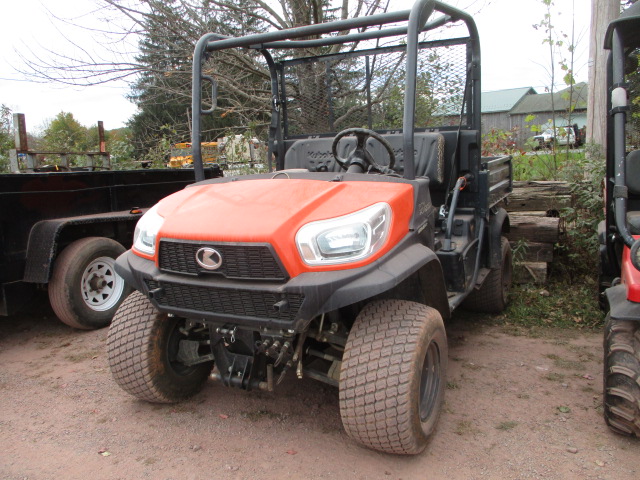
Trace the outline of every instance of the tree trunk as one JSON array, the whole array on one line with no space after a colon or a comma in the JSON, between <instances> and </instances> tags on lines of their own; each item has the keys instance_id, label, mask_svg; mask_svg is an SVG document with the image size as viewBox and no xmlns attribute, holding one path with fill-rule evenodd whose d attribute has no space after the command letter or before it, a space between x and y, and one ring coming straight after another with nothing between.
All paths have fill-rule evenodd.
<instances>
[{"instance_id":1,"label":"tree trunk","mask_svg":"<svg viewBox=\"0 0 640 480\"><path fill-rule=\"evenodd\" d=\"M608 53L603 47L605 34L608 24L619 16L620 10L620 0L592 0L591 13L590 47L589 60L589 86L587 116L587 141L602 146L602 152L606 152L607 84L606 65Z\"/></svg>"}]
</instances>

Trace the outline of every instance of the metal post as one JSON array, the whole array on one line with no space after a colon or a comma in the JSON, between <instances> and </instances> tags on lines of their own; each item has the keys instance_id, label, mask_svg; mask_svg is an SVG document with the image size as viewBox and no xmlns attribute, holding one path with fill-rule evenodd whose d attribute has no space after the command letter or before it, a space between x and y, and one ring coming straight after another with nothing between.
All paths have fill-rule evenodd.
<instances>
[{"instance_id":1,"label":"metal post","mask_svg":"<svg viewBox=\"0 0 640 480\"><path fill-rule=\"evenodd\" d=\"M26 172L29 173L33 173L34 169L37 165L36 159L35 155L27 152L26 155Z\"/></svg>"},{"instance_id":2,"label":"metal post","mask_svg":"<svg viewBox=\"0 0 640 480\"><path fill-rule=\"evenodd\" d=\"M9 153L10 163L10 169L11 173L20 173L20 169L18 159L17 150L15 149L10 149Z\"/></svg>"},{"instance_id":3,"label":"metal post","mask_svg":"<svg viewBox=\"0 0 640 480\"><path fill-rule=\"evenodd\" d=\"M13 116L13 120L15 135L15 145L17 152L24 153L28 151L28 144L27 133L26 128L25 115L21 113L15 113Z\"/></svg>"},{"instance_id":4,"label":"metal post","mask_svg":"<svg viewBox=\"0 0 640 480\"><path fill-rule=\"evenodd\" d=\"M99 147L99 151L103 153L106 152L106 148L105 133L104 128L103 121L98 121L98 125Z\"/></svg>"},{"instance_id":5,"label":"metal post","mask_svg":"<svg viewBox=\"0 0 640 480\"><path fill-rule=\"evenodd\" d=\"M103 121L98 121L99 150L103 155L100 156L101 158L102 167L105 169L111 169L110 160L110 156L106 150L106 140L104 126ZM91 167L95 168L95 164L93 156L90 156Z\"/></svg>"},{"instance_id":6,"label":"metal post","mask_svg":"<svg viewBox=\"0 0 640 480\"><path fill-rule=\"evenodd\" d=\"M435 0L420 0L413 5L409 18L407 30L407 48L406 73L404 99L403 130L403 146L404 178L411 180L415 179L415 162L414 139L416 95L417 79L417 66L419 34L426 23L435 6Z\"/></svg>"},{"instance_id":7,"label":"metal post","mask_svg":"<svg viewBox=\"0 0 640 480\"><path fill-rule=\"evenodd\" d=\"M373 128L372 117L371 90L372 74L370 64L370 58L368 54L365 58L366 80L365 79L366 84L367 104L368 127L370 130Z\"/></svg>"}]
</instances>

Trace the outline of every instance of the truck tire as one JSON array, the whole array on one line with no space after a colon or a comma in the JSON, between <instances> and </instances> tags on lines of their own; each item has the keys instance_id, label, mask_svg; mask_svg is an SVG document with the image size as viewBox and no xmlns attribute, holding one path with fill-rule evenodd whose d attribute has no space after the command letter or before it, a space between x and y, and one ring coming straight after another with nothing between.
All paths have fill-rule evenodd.
<instances>
[{"instance_id":1,"label":"truck tire","mask_svg":"<svg viewBox=\"0 0 640 480\"><path fill-rule=\"evenodd\" d=\"M107 340L108 359L113 378L122 389L139 399L155 403L174 403L185 399L199 392L212 370L212 362L188 366L177 360L179 340L185 338L179 330L184 326L184 319L159 312L142 293L136 291L129 296L119 308L109 329Z\"/></svg>"},{"instance_id":2,"label":"truck tire","mask_svg":"<svg viewBox=\"0 0 640 480\"><path fill-rule=\"evenodd\" d=\"M464 301L462 306L466 309L477 312L486 313L500 313L506 308L508 300L508 294L511 286L512 276L512 254L509 242L505 237L501 237L501 265L497 268L491 270L480 289L474 289Z\"/></svg>"},{"instance_id":3,"label":"truck tire","mask_svg":"<svg viewBox=\"0 0 640 480\"><path fill-rule=\"evenodd\" d=\"M102 328L108 325L119 306L132 290L117 273L114 268L116 258L125 251L124 247L112 239L100 237L88 237L75 241L67 246L55 260L52 277L48 286L48 291L50 302L57 317L67 325L80 329L93 329Z\"/></svg>"},{"instance_id":4,"label":"truck tire","mask_svg":"<svg viewBox=\"0 0 640 480\"><path fill-rule=\"evenodd\" d=\"M441 411L446 383L447 349L446 334L442 318L437 310L414 302L398 300L385 300L369 303L359 314L349 334L343 357L339 386L340 413L345 430L351 438L370 448L393 454L417 454L423 450L434 430Z\"/></svg>"},{"instance_id":5,"label":"truck tire","mask_svg":"<svg viewBox=\"0 0 640 480\"><path fill-rule=\"evenodd\" d=\"M605 421L614 432L625 435L640 437L640 321L626 321L614 320L608 315L606 319L604 337L604 398L603 400Z\"/></svg>"}]
</instances>

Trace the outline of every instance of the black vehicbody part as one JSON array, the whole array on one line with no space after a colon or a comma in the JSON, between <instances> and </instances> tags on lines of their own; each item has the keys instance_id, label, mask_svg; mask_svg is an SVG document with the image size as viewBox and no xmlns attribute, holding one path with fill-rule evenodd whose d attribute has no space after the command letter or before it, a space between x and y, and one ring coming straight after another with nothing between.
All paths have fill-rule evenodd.
<instances>
[{"instance_id":1,"label":"black vehicbody part","mask_svg":"<svg viewBox=\"0 0 640 480\"><path fill-rule=\"evenodd\" d=\"M609 306L610 306L610 315L613 320L624 321L631 321L640 322L640 303L632 302L627 299L627 289L625 285L617 285L606 290L606 294Z\"/></svg>"},{"instance_id":2,"label":"black vehicbody part","mask_svg":"<svg viewBox=\"0 0 640 480\"><path fill-rule=\"evenodd\" d=\"M141 258L130 251L119 257L116 262L116 270L128 283L148 295L154 305L163 311L186 317L223 324L228 323L247 328L263 328L302 331L312 319L319 315L359 302L391 290L426 265L435 262L439 267L430 266L432 294L444 317L448 318L450 314L445 291L437 289L438 284L442 284L442 275L435 253L421 244L416 233L410 233L402 242L380 260L368 266L347 270L301 274L283 283L229 280L218 276L204 275L195 278L191 276L162 273L152 261Z\"/></svg>"},{"instance_id":3,"label":"black vehicbody part","mask_svg":"<svg viewBox=\"0 0 640 480\"><path fill-rule=\"evenodd\" d=\"M480 130L480 48L478 32L472 16L463 11L438 1L423 0L415 3L411 10L385 13L341 20L323 24L310 25L234 38L213 33L205 35L197 42L194 52L192 96L192 140L195 172L197 181L202 180L201 131L201 116L212 113L211 109L203 107L203 81L211 81L203 72L203 63L209 53L232 48L250 48L262 52L273 76L271 84L275 117L278 123L272 126L269 145L269 154L275 153L279 168L283 168L283 146L279 140L282 136L283 128L279 123L282 119L287 125L286 110L281 116L278 108L285 104L284 79L275 77L281 74L285 62L274 63L270 50L314 47L367 39L379 39L406 34L406 70L405 98L416 99L416 76L419 33L434 29L446 23L460 21L464 22L469 32L470 39L467 62L469 87L472 91L466 98L465 114L470 120L465 128ZM405 102L403 119L404 157L407 163L404 175L408 180L416 177L413 162L413 135L415 131L413 102ZM301 38L312 38L319 35L372 26L380 27L398 22L407 22L406 27L385 27L354 34L311 40L295 40ZM430 22L423 14L434 8L445 16Z\"/></svg>"}]
</instances>

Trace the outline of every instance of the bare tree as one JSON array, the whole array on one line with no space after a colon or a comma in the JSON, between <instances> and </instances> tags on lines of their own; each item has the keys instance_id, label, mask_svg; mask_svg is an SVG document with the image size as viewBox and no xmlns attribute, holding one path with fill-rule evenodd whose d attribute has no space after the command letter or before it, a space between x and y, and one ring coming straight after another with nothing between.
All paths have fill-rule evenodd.
<instances>
[{"instance_id":1,"label":"bare tree","mask_svg":"<svg viewBox=\"0 0 640 480\"><path fill-rule=\"evenodd\" d=\"M276 3L262 0L94 0L96 7L93 15L101 20L104 28L83 26L81 21L58 19L61 31L71 46L70 53L49 50L23 53L24 62L23 73L32 80L86 86L121 80L129 81L132 86L130 97L141 109L137 117L143 124L141 133L133 133L139 137L153 137L166 125L170 126L171 134L180 138L188 137L188 111L191 94L191 61L195 43L204 33L213 32L233 36L371 14L387 8L389 0L353 0L280 0ZM209 123L210 135L214 137L232 125L246 125L260 121L269 109L270 92L268 71L260 56L254 52L227 51L210 55L204 72L215 77L220 87L219 112ZM73 28L88 30L94 40L92 45L74 39ZM313 52L297 51L296 55L303 56Z\"/></svg>"}]
</instances>

